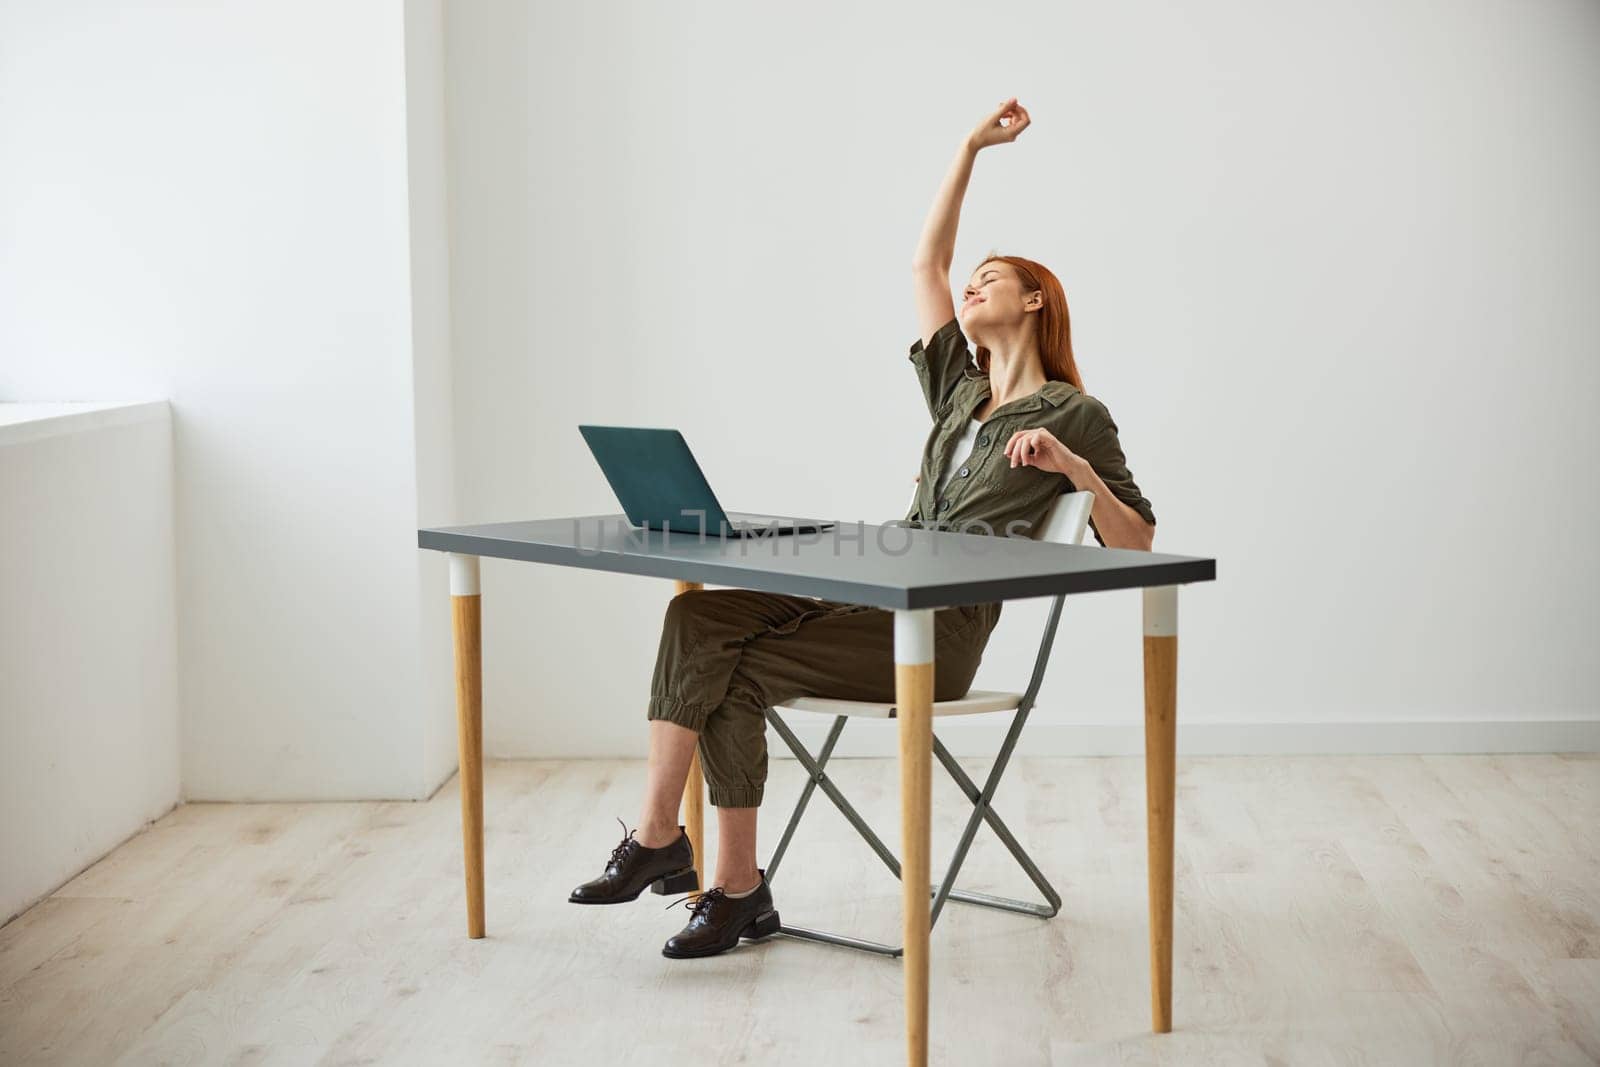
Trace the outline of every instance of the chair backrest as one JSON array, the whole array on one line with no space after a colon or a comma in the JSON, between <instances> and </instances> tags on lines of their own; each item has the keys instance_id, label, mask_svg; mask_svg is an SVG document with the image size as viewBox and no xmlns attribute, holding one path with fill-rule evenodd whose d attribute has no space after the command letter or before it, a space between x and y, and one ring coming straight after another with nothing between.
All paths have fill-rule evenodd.
<instances>
[{"instance_id":1,"label":"chair backrest","mask_svg":"<svg viewBox=\"0 0 1600 1067\"><path fill-rule=\"evenodd\" d=\"M1084 489L1059 495L1049 508L1034 539L1065 544L1083 544L1095 497L1093 492Z\"/></svg>"},{"instance_id":2,"label":"chair backrest","mask_svg":"<svg viewBox=\"0 0 1600 1067\"><path fill-rule=\"evenodd\" d=\"M1033 539L1065 544L1082 545L1094 499L1094 493L1085 489L1059 495L1047 510ZM1038 650L1032 675L1011 727L1011 731L1020 731L1035 702L1048 664L1066 595L1057 593L1053 600ZM908 504L908 511L915 506L917 485L913 485L913 497Z\"/></svg>"},{"instance_id":3,"label":"chair backrest","mask_svg":"<svg viewBox=\"0 0 1600 1067\"><path fill-rule=\"evenodd\" d=\"M1059 495L1047 510L1033 539L1065 544L1082 544L1086 533L1088 520L1092 512L1094 494L1086 489ZM912 497L908 504L907 511L915 507L918 486L914 483Z\"/></svg>"},{"instance_id":4,"label":"chair backrest","mask_svg":"<svg viewBox=\"0 0 1600 1067\"><path fill-rule=\"evenodd\" d=\"M1091 491L1079 490L1060 495L1048 509L1035 539L1075 545L1082 545L1095 496ZM1066 594L1056 594L1053 599L1028 686L1019 707L1019 714L1011 729L1018 730L1033 706L1041 686L1048 665Z\"/></svg>"}]
</instances>

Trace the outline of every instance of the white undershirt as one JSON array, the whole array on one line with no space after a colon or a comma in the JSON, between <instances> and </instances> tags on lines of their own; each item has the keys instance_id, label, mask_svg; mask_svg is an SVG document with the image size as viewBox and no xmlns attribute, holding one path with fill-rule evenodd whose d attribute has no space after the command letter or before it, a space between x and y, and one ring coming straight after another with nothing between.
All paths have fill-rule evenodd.
<instances>
[{"instance_id":1,"label":"white undershirt","mask_svg":"<svg viewBox=\"0 0 1600 1067\"><path fill-rule=\"evenodd\" d=\"M982 423L978 419L972 418L956 443L952 455L952 462L936 486L935 500L943 496L952 478L965 460L970 457L974 443Z\"/></svg>"}]
</instances>

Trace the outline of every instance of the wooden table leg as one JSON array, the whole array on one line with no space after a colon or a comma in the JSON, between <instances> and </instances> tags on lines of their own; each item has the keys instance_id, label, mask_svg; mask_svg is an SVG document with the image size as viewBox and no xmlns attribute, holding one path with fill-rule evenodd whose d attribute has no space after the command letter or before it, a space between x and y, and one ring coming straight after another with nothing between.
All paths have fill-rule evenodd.
<instances>
[{"instance_id":1,"label":"wooden table leg","mask_svg":"<svg viewBox=\"0 0 1600 1067\"><path fill-rule=\"evenodd\" d=\"M691 845L698 884L703 889L706 885L706 866L704 846L704 821L705 791L702 767L697 747L692 756L683 796L683 814L685 830ZM676 580L674 596L687 591L702 589L704 583Z\"/></svg>"},{"instance_id":2,"label":"wooden table leg","mask_svg":"<svg viewBox=\"0 0 1600 1067\"><path fill-rule=\"evenodd\" d=\"M1176 732L1177 586L1147 587L1143 592L1143 641L1147 806L1148 885L1149 900L1152 1024L1154 1032L1165 1033L1172 1030L1172 1000L1175 767Z\"/></svg>"},{"instance_id":3,"label":"wooden table leg","mask_svg":"<svg viewBox=\"0 0 1600 1067\"><path fill-rule=\"evenodd\" d=\"M933 609L897 610L895 614L895 652L896 711L899 727L902 821L902 851L903 929L907 1063L912 1067L926 1067L928 1050L929 940L930 922L930 833L932 733L931 726L934 668Z\"/></svg>"},{"instance_id":4,"label":"wooden table leg","mask_svg":"<svg viewBox=\"0 0 1600 1067\"><path fill-rule=\"evenodd\" d=\"M706 858L704 848L704 816L705 798L704 779L699 755L697 749L692 756L684 788L683 807L685 831L690 841L698 885L702 891L706 886Z\"/></svg>"},{"instance_id":5,"label":"wooden table leg","mask_svg":"<svg viewBox=\"0 0 1600 1067\"><path fill-rule=\"evenodd\" d=\"M451 553L449 557L458 722L459 771L468 932L469 939L485 937L482 746L481 605L478 557Z\"/></svg>"}]
</instances>

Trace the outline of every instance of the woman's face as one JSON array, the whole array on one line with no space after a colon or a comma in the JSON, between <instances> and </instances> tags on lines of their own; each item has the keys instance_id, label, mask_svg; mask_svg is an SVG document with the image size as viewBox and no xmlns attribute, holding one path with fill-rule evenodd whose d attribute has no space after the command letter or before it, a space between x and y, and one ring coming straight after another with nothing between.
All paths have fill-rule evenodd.
<instances>
[{"instance_id":1,"label":"woman's face","mask_svg":"<svg viewBox=\"0 0 1600 1067\"><path fill-rule=\"evenodd\" d=\"M998 261L991 261L980 266L964 289L959 318L967 336L971 339L973 326L980 329L985 325L1019 324L1025 313L1025 298L1031 295L1023 293L1020 281L1011 265Z\"/></svg>"}]
</instances>

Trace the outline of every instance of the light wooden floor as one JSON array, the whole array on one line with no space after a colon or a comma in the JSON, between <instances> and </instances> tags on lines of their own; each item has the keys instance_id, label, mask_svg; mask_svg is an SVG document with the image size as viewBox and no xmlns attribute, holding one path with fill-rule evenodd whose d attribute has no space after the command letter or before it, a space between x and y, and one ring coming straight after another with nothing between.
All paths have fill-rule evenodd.
<instances>
[{"instance_id":1,"label":"light wooden floor","mask_svg":"<svg viewBox=\"0 0 1600 1067\"><path fill-rule=\"evenodd\" d=\"M666 961L658 947L685 919L654 894L615 908L569 906L567 890L597 872L620 833L611 815L633 819L643 775L639 762L495 762L487 768L488 940L465 939L455 782L425 803L182 806L0 931L0 1063L380 1063L897 1064L903 1061L899 963L781 938L704 961ZM1020 759L996 803L1063 893L1063 914L1047 922L951 904L933 935L932 1058L940 1064L1572 1064L1600 1062L1600 757L1463 757L1179 758L1174 1033L1149 1034L1142 763L1129 759ZM892 941L898 930L898 887L820 794L774 886L785 919ZM895 764L862 760L835 763L841 787L897 843ZM969 861L966 886L1022 896L1029 885L985 832ZM770 848L803 778L793 761L773 760L763 847ZM935 776L935 868L953 843L964 801L941 774Z\"/></svg>"}]
</instances>

